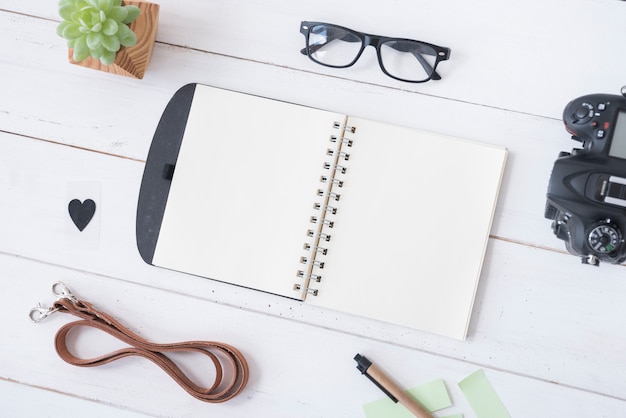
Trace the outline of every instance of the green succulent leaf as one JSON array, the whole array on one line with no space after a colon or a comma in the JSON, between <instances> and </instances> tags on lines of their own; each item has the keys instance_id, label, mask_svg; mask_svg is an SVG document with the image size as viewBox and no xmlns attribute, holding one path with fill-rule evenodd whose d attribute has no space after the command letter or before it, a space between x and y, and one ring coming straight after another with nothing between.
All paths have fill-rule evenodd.
<instances>
[{"instance_id":1,"label":"green succulent leaf","mask_svg":"<svg viewBox=\"0 0 626 418\"><path fill-rule=\"evenodd\" d=\"M104 37L102 33L98 32L92 32L88 34L87 33L86 39L88 47L93 51L101 47L102 45L103 39Z\"/></svg>"},{"instance_id":2,"label":"green succulent leaf","mask_svg":"<svg viewBox=\"0 0 626 418\"><path fill-rule=\"evenodd\" d=\"M105 65L109 65L113 63L115 59L116 55L116 53L111 51L105 51L100 58L100 61Z\"/></svg>"},{"instance_id":3,"label":"green succulent leaf","mask_svg":"<svg viewBox=\"0 0 626 418\"><path fill-rule=\"evenodd\" d=\"M124 18L122 22L126 24L129 24L135 20L136 20L140 13L140 9L136 6L130 5L128 5L123 7L125 8L123 9L127 10L127 15L125 19Z\"/></svg>"},{"instance_id":4,"label":"green succulent leaf","mask_svg":"<svg viewBox=\"0 0 626 418\"><path fill-rule=\"evenodd\" d=\"M104 36L102 44L105 49L111 52L116 52L120 49L121 45L119 39L115 37Z\"/></svg>"},{"instance_id":5,"label":"green succulent leaf","mask_svg":"<svg viewBox=\"0 0 626 418\"><path fill-rule=\"evenodd\" d=\"M126 18L128 16L128 12L124 7L118 6L114 6L109 14L108 13L109 18L113 19L118 22L123 22Z\"/></svg>"},{"instance_id":6,"label":"green succulent leaf","mask_svg":"<svg viewBox=\"0 0 626 418\"><path fill-rule=\"evenodd\" d=\"M86 14L86 20L90 26L97 25L95 24L101 23L100 14L100 12L96 10L88 10L88 14Z\"/></svg>"},{"instance_id":7,"label":"green succulent leaf","mask_svg":"<svg viewBox=\"0 0 626 418\"><path fill-rule=\"evenodd\" d=\"M100 59L101 57L105 52L106 51L104 47L100 46L99 47L90 51L92 57L96 59Z\"/></svg>"},{"instance_id":8,"label":"green succulent leaf","mask_svg":"<svg viewBox=\"0 0 626 418\"><path fill-rule=\"evenodd\" d=\"M111 36L115 35L118 31L119 27L118 23L114 20L110 18L109 18L103 23L102 27L102 31L104 35Z\"/></svg>"},{"instance_id":9,"label":"green succulent leaf","mask_svg":"<svg viewBox=\"0 0 626 418\"><path fill-rule=\"evenodd\" d=\"M62 21L57 27L56 32L58 35L65 38L63 34L63 33L66 29L68 26L73 25L73 22L66 21Z\"/></svg>"},{"instance_id":10,"label":"green succulent leaf","mask_svg":"<svg viewBox=\"0 0 626 418\"><path fill-rule=\"evenodd\" d=\"M86 36L78 38L74 41L74 46L73 57L74 61L78 62L82 61L90 56L91 54L90 50L86 42Z\"/></svg>"},{"instance_id":11,"label":"green succulent leaf","mask_svg":"<svg viewBox=\"0 0 626 418\"><path fill-rule=\"evenodd\" d=\"M59 11L64 8L68 7L72 9L75 9L75 0L60 0L58 5L59 9Z\"/></svg>"},{"instance_id":12,"label":"green succulent leaf","mask_svg":"<svg viewBox=\"0 0 626 418\"><path fill-rule=\"evenodd\" d=\"M72 20L73 13L75 10L74 6L70 4L68 5L60 5L59 8L59 15L65 20Z\"/></svg>"},{"instance_id":13,"label":"green succulent leaf","mask_svg":"<svg viewBox=\"0 0 626 418\"><path fill-rule=\"evenodd\" d=\"M64 26L63 29L62 33L62 37L66 39L75 39L79 37L83 36L83 34L80 30L81 27L71 22L69 24Z\"/></svg>"},{"instance_id":14,"label":"green succulent leaf","mask_svg":"<svg viewBox=\"0 0 626 418\"><path fill-rule=\"evenodd\" d=\"M113 0L99 0L98 5L99 10L103 11L104 13L108 15L113 6Z\"/></svg>"},{"instance_id":15,"label":"green succulent leaf","mask_svg":"<svg viewBox=\"0 0 626 418\"><path fill-rule=\"evenodd\" d=\"M138 42L135 34L127 25L137 19L140 14L140 8L130 5L122 6L122 0L59 0L58 8L62 21L56 28L57 34L67 40L68 46L74 50L74 60L78 62L90 56L100 60L103 64L108 65L114 61L117 52L122 46L129 47L133 46Z\"/></svg>"},{"instance_id":16,"label":"green succulent leaf","mask_svg":"<svg viewBox=\"0 0 626 418\"><path fill-rule=\"evenodd\" d=\"M121 45L128 47L134 46L136 44L137 40L136 36L133 31L129 29L127 25L120 25L118 31L117 35L120 41Z\"/></svg>"}]
</instances>

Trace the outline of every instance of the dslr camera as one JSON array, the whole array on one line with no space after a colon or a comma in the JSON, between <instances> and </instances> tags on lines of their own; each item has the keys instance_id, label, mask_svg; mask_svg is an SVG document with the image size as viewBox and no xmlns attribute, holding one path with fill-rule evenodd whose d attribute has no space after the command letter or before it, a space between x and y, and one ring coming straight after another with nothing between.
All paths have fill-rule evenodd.
<instances>
[{"instance_id":1,"label":"dslr camera","mask_svg":"<svg viewBox=\"0 0 626 418\"><path fill-rule=\"evenodd\" d=\"M598 266L600 262L621 263L626 260L626 245L624 235L626 231L626 86L623 86L620 95L596 94L584 96L571 101L564 109L563 118L566 130L572 134L572 139L582 144L570 152L561 152L554 164L548 186L545 218L552 220L552 229L556 237L564 241L569 252L582 258L583 263Z\"/></svg>"}]
</instances>

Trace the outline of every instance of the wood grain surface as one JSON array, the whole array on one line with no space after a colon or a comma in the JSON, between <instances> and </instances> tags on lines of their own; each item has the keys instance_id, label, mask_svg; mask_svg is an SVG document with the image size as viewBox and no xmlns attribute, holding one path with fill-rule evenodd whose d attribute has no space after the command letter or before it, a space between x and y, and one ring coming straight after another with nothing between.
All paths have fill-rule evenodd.
<instances>
[{"instance_id":1,"label":"wood grain surface","mask_svg":"<svg viewBox=\"0 0 626 418\"><path fill-rule=\"evenodd\" d=\"M411 387L436 379L444 379L454 406L434 414L439 417L461 412L465 418L475 416L456 383L481 367L512 417L623 417L626 413L626 323L626 269L616 265L584 266L555 238L543 214L547 184L555 157L576 145L562 126L562 110L571 99L590 93L619 94L626 72L623 53L625 2L613 0L500 1L414 0L346 2L326 0L160 1L158 32L149 66L142 80L89 70L68 64L66 42L54 33L59 20L56 2L0 0L0 191L0 269L4 295L0 310L3 333L0 345L0 417L67 416L363 417L363 405L384 395L356 371L352 359L357 351L374 359L399 382ZM315 307L265 293L148 266L140 258L135 241L135 217L140 182L151 139L165 105L177 89L192 81L409 127L502 145L510 152L467 339L461 342ZM92 370L63 364L53 349L53 335L70 317L54 316L39 324L30 323L27 311L38 303L52 304L51 284L62 279L72 290L150 341L220 340L238 347L250 362L251 378L244 393L223 405L204 404L189 396L150 362L129 358ZM452 57L437 68L443 79L415 85L392 80L381 72L371 47L349 70L319 66L298 52L305 42L298 30L301 20L325 21L376 34L412 38L449 47ZM97 215L81 233L66 212L78 185L96 193ZM116 341L96 333L77 334L74 348L79 355L95 355L120 346ZM202 361L190 356L177 359L201 382L212 378ZM451 237L448 252L451 263L460 251ZM416 275L427 260L415 260Z\"/></svg>"},{"instance_id":2,"label":"wood grain surface","mask_svg":"<svg viewBox=\"0 0 626 418\"><path fill-rule=\"evenodd\" d=\"M140 13L137 19L130 23L129 27L135 34L137 38L137 43L131 47L122 46L116 55L114 62L109 65L102 64L99 59L89 57L82 61L76 62L73 58L73 48L68 49L68 58L70 63L93 69L107 72L118 75L141 79L143 78L152 56L158 26L159 4L143 1L124 1L122 5L133 5L139 7Z\"/></svg>"}]
</instances>

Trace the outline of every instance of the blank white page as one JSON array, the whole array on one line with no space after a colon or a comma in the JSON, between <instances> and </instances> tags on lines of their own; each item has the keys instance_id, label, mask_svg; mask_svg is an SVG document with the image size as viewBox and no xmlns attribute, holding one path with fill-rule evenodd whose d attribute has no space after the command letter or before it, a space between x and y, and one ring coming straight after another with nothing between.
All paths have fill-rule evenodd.
<instances>
[{"instance_id":1,"label":"blank white page","mask_svg":"<svg viewBox=\"0 0 626 418\"><path fill-rule=\"evenodd\" d=\"M336 215L331 218L334 222L331 240L325 244L329 252L319 260L324 260L324 268L316 270L322 277L321 282L312 284L319 292L316 297L307 297L308 303L348 312L464 340L466 335L505 162L506 150L500 147L466 141L350 117L347 123L356 127L346 172Z\"/></svg>"},{"instance_id":2,"label":"blank white page","mask_svg":"<svg viewBox=\"0 0 626 418\"><path fill-rule=\"evenodd\" d=\"M346 116L249 95L197 85L174 174L153 260L154 265L291 297L299 297L301 293L292 291L298 269L302 268L299 262L326 151L334 121L343 122Z\"/></svg>"}]
</instances>

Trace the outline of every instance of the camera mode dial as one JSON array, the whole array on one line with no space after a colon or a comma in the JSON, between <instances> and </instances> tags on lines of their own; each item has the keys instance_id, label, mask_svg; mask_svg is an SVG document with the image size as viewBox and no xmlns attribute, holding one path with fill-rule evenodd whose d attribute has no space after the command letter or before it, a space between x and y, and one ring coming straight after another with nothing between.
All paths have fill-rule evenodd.
<instances>
[{"instance_id":1,"label":"camera mode dial","mask_svg":"<svg viewBox=\"0 0 626 418\"><path fill-rule=\"evenodd\" d=\"M619 228L608 219L596 223L591 226L587 235L587 243L595 254L599 255L609 255L619 249L623 242L621 233Z\"/></svg>"}]
</instances>

